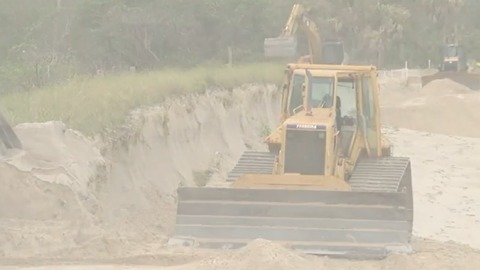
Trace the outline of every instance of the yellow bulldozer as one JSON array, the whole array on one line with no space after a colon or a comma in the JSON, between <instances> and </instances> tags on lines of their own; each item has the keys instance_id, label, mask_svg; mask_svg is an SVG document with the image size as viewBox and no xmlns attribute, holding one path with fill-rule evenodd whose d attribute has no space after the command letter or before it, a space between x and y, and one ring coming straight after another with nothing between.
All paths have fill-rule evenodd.
<instances>
[{"instance_id":1,"label":"yellow bulldozer","mask_svg":"<svg viewBox=\"0 0 480 270\"><path fill-rule=\"evenodd\" d=\"M298 57L298 63L323 64L341 64L346 62L346 55L342 41L331 39L327 39L323 40L319 34L319 31L315 23L307 15L307 10L302 4L295 4L292 9L290 15L279 37L271 38L264 39L264 52L266 58L275 59L285 59L292 60ZM307 36L309 51L309 55L299 56L298 36L298 29Z\"/></svg>"},{"instance_id":2,"label":"yellow bulldozer","mask_svg":"<svg viewBox=\"0 0 480 270\"><path fill-rule=\"evenodd\" d=\"M410 161L408 157L393 157L390 142L381 134L379 95L376 67L371 66L296 64L287 64L283 88L280 126L265 139L269 152L246 151L228 175L229 187L179 187L178 192L178 207L174 234L169 241L170 245L190 245L202 248L233 249L240 247L255 239L260 238L286 244L293 250L308 254L325 255L353 258L382 258L391 252L409 252L413 220L413 204Z\"/></svg>"}]
</instances>

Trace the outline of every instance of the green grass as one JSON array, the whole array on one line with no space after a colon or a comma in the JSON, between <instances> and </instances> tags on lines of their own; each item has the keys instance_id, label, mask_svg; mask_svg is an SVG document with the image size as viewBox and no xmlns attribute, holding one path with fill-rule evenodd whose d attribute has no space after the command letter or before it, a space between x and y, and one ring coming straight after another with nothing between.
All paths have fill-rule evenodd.
<instances>
[{"instance_id":1,"label":"green grass","mask_svg":"<svg viewBox=\"0 0 480 270\"><path fill-rule=\"evenodd\" d=\"M23 93L13 93L0 97L0 104L2 111L12 124L27 122L40 122L54 120L61 120L69 127L80 131L88 135L99 133L105 128L114 128L123 123L131 110L139 107L157 104L161 102L168 96L186 94L195 92L199 93L203 92L209 87L220 87L228 89L247 83L280 83L283 75L283 68L282 64L266 63L260 64L248 64L235 66L231 68L224 66L201 67L186 70L178 69L172 69L132 74L131 73L91 78L76 78L65 84L44 88Z\"/></svg>"}]
</instances>

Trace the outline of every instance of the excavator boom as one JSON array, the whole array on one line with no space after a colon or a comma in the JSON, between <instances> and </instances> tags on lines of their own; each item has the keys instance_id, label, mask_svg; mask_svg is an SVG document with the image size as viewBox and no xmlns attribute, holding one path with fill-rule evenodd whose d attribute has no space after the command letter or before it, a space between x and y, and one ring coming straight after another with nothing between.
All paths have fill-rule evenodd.
<instances>
[{"instance_id":1,"label":"excavator boom","mask_svg":"<svg viewBox=\"0 0 480 270\"><path fill-rule=\"evenodd\" d=\"M268 58L285 58L290 59L297 56L298 43L295 34L299 26L299 22L298 21L301 17L304 11L303 7L299 4L295 4L292 9L286 24L282 31L281 36L274 38L266 38L264 41L264 46L265 56Z\"/></svg>"}]
</instances>

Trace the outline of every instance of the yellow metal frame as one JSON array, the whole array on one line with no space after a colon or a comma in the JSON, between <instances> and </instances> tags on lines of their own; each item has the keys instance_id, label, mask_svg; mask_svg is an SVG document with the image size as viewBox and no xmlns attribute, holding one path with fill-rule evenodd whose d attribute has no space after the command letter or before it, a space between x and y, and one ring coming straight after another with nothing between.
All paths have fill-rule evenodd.
<instances>
[{"instance_id":1,"label":"yellow metal frame","mask_svg":"<svg viewBox=\"0 0 480 270\"><path fill-rule=\"evenodd\" d=\"M379 89L377 79L377 70L375 66L333 65L303 64L288 64L285 73L285 78L283 88L281 125L264 140L270 147L270 149L278 149L278 159L272 175L246 175L240 178L234 186L240 186L244 187L251 186L315 186L322 189L345 189L348 185L345 181L347 175L351 174L357 161L361 155L366 155L376 157L389 154L389 142L382 136L380 122ZM340 156L339 147L339 136L334 124L336 99L334 97L332 107L328 108L306 108L307 103L304 96L303 102L305 109L302 113L290 114L288 104L292 89L291 83L294 75L308 71L314 76L334 77L335 81L334 95L336 95L338 78L343 77L352 77L355 81L357 115L362 115L364 110L362 80L366 77L370 78L371 92L373 104L372 108L375 128L373 132L376 137L376 148L374 152L369 151L367 136L360 129L360 124L357 125L349 146L347 157ZM325 167L325 175L313 176L308 176L296 174L285 174L284 169L286 132L286 126L290 124L316 124L325 126L326 145L325 164L318 164ZM307 75L304 82L308 82ZM307 113L310 109L311 114Z\"/></svg>"}]
</instances>

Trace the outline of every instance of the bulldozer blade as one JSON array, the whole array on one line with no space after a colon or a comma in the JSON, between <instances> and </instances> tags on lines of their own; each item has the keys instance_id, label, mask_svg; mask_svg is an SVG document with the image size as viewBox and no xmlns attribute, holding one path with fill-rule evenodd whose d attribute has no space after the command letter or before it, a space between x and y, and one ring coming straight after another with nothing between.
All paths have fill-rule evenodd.
<instances>
[{"instance_id":1,"label":"bulldozer blade","mask_svg":"<svg viewBox=\"0 0 480 270\"><path fill-rule=\"evenodd\" d=\"M266 38L264 41L264 53L266 58L292 58L297 56L297 41L294 37L288 38L289 37L284 38L283 37L279 38Z\"/></svg>"},{"instance_id":2,"label":"bulldozer blade","mask_svg":"<svg viewBox=\"0 0 480 270\"><path fill-rule=\"evenodd\" d=\"M400 193L362 192L307 190L257 189L221 188L180 188L179 193L179 201L175 232L169 243L196 246L202 248L227 249L240 247L257 238L286 243L294 250L309 254L324 255L333 255L354 258L383 258L391 251L409 252L409 246L411 226L406 217L410 215L412 210L407 208L407 195Z\"/></svg>"},{"instance_id":3,"label":"bulldozer blade","mask_svg":"<svg viewBox=\"0 0 480 270\"><path fill-rule=\"evenodd\" d=\"M432 75L422 76L421 81L423 88L432 81L436 80L445 79L449 79L455 82L463 85L473 90L480 90L480 74L467 72L462 72L446 71L444 72L439 72Z\"/></svg>"},{"instance_id":4,"label":"bulldozer blade","mask_svg":"<svg viewBox=\"0 0 480 270\"><path fill-rule=\"evenodd\" d=\"M254 239L260 238L281 243L286 243L290 249L307 254L324 255L362 259L383 258L391 252L411 252L410 242L412 229L413 209L411 190L406 192L399 184L397 192L378 191L343 191L276 189L258 188L207 188L185 187L178 189L178 205L175 231L169 242L170 245L196 246L200 248L233 249L244 246ZM362 172L355 180L360 189L368 189L379 179L372 179L368 182L361 180L368 172ZM367 169L378 163L366 162L362 169Z\"/></svg>"}]
</instances>

